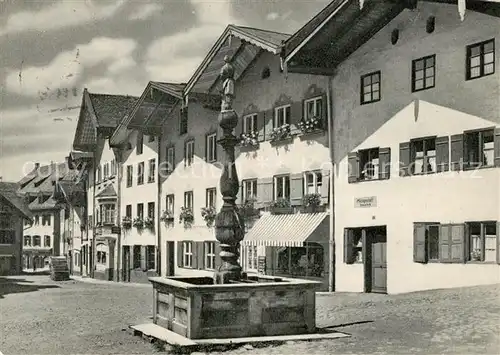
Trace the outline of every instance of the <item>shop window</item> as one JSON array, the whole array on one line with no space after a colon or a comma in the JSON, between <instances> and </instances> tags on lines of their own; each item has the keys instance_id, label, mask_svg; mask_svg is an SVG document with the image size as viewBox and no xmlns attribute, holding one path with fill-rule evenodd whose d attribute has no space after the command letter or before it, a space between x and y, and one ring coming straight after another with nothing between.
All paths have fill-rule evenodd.
<instances>
[{"instance_id":1,"label":"shop window","mask_svg":"<svg viewBox=\"0 0 500 355\"><path fill-rule=\"evenodd\" d=\"M148 246L147 245L146 254L146 259L147 269L150 270L155 270L156 268L156 259L155 246L150 246L152 245Z\"/></svg>"},{"instance_id":2,"label":"shop window","mask_svg":"<svg viewBox=\"0 0 500 355\"><path fill-rule=\"evenodd\" d=\"M381 71L371 73L361 76L361 104L366 104L375 102L380 101L381 97Z\"/></svg>"},{"instance_id":3,"label":"shop window","mask_svg":"<svg viewBox=\"0 0 500 355\"><path fill-rule=\"evenodd\" d=\"M204 253L205 253L204 257L204 261L205 269L209 269L211 270L215 269L215 260L216 256L215 251L215 242L205 242L204 247Z\"/></svg>"},{"instance_id":4,"label":"shop window","mask_svg":"<svg viewBox=\"0 0 500 355\"><path fill-rule=\"evenodd\" d=\"M285 106L276 107L275 110L273 122L273 128L277 128L287 124L291 124L291 105L283 105Z\"/></svg>"},{"instance_id":5,"label":"shop window","mask_svg":"<svg viewBox=\"0 0 500 355\"><path fill-rule=\"evenodd\" d=\"M45 235L44 238L44 247L49 247L50 249L51 245L51 237L49 235Z\"/></svg>"},{"instance_id":6,"label":"shop window","mask_svg":"<svg viewBox=\"0 0 500 355\"><path fill-rule=\"evenodd\" d=\"M436 65L435 61L436 59L434 55L429 56L418 59L412 61L412 92L420 91L432 88L435 86L435 74Z\"/></svg>"},{"instance_id":7,"label":"shop window","mask_svg":"<svg viewBox=\"0 0 500 355\"><path fill-rule=\"evenodd\" d=\"M344 232L344 263L348 264L361 263L363 262L363 228L346 228Z\"/></svg>"},{"instance_id":8,"label":"shop window","mask_svg":"<svg viewBox=\"0 0 500 355\"><path fill-rule=\"evenodd\" d=\"M138 168L137 185L141 185L144 184L144 162L140 162L138 165Z\"/></svg>"},{"instance_id":9,"label":"shop window","mask_svg":"<svg viewBox=\"0 0 500 355\"><path fill-rule=\"evenodd\" d=\"M487 41L470 45L466 47L466 58L467 64L466 79L469 80L478 78L493 74L494 74L495 70L495 43L494 39L492 39Z\"/></svg>"},{"instance_id":10,"label":"shop window","mask_svg":"<svg viewBox=\"0 0 500 355\"><path fill-rule=\"evenodd\" d=\"M464 146L465 150L464 155L464 168L490 167L494 165L494 129L482 130L484 131L468 132L464 133Z\"/></svg>"},{"instance_id":11,"label":"shop window","mask_svg":"<svg viewBox=\"0 0 500 355\"><path fill-rule=\"evenodd\" d=\"M411 173L414 174L425 174L434 173L437 171L436 156L436 138L428 138L424 139L417 139L411 141L411 152L412 156Z\"/></svg>"},{"instance_id":12,"label":"shop window","mask_svg":"<svg viewBox=\"0 0 500 355\"><path fill-rule=\"evenodd\" d=\"M193 242L188 241L190 242L184 242L182 243L183 255L183 267L192 268L193 266Z\"/></svg>"},{"instance_id":13,"label":"shop window","mask_svg":"<svg viewBox=\"0 0 500 355\"><path fill-rule=\"evenodd\" d=\"M277 274L288 275L292 277L322 277L324 273L324 251L322 245L315 243L306 243L306 247L286 247L276 248L277 264L275 272Z\"/></svg>"},{"instance_id":14,"label":"shop window","mask_svg":"<svg viewBox=\"0 0 500 355\"><path fill-rule=\"evenodd\" d=\"M465 249L470 251L466 261L489 262L496 262L497 246L497 226L495 222L477 222L475 223L468 223L468 229L469 231L466 242L468 247Z\"/></svg>"}]
</instances>

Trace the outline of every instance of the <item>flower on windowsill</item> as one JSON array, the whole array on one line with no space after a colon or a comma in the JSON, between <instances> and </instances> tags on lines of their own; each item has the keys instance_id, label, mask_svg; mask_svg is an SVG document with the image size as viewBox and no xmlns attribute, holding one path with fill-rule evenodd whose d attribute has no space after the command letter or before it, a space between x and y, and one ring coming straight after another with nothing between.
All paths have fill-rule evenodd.
<instances>
[{"instance_id":1,"label":"flower on windowsill","mask_svg":"<svg viewBox=\"0 0 500 355\"><path fill-rule=\"evenodd\" d=\"M130 217L126 216L122 218L122 227L125 229L130 229L132 225L132 221Z\"/></svg>"},{"instance_id":2,"label":"flower on windowsill","mask_svg":"<svg viewBox=\"0 0 500 355\"><path fill-rule=\"evenodd\" d=\"M217 213L214 207L212 206L208 207L203 207L201 210L201 214L203 219L205 220L207 227L212 227L216 217L216 213Z\"/></svg>"},{"instance_id":3,"label":"flower on windowsill","mask_svg":"<svg viewBox=\"0 0 500 355\"><path fill-rule=\"evenodd\" d=\"M133 221L132 225L138 229L143 229L144 227L144 221L142 217L136 217Z\"/></svg>"},{"instance_id":4,"label":"flower on windowsill","mask_svg":"<svg viewBox=\"0 0 500 355\"><path fill-rule=\"evenodd\" d=\"M193 223L194 219L194 216L192 210L189 208L183 207L182 206L181 211L179 218L179 223L184 223L185 228L186 227L188 227Z\"/></svg>"},{"instance_id":5,"label":"flower on windowsill","mask_svg":"<svg viewBox=\"0 0 500 355\"><path fill-rule=\"evenodd\" d=\"M242 133L240 136L240 144L243 146L256 146L258 143L258 134L256 131L252 131L250 132Z\"/></svg>"},{"instance_id":6,"label":"flower on windowsill","mask_svg":"<svg viewBox=\"0 0 500 355\"><path fill-rule=\"evenodd\" d=\"M144 227L151 230L154 229L154 220L152 218L148 217L146 217L143 222Z\"/></svg>"},{"instance_id":7,"label":"flower on windowsill","mask_svg":"<svg viewBox=\"0 0 500 355\"><path fill-rule=\"evenodd\" d=\"M171 212L172 211L164 210L161 215L160 220L161 221L165 223L165 225L169 225L169 224L173 223L174 219L173 213Z\"/></svg>"},{"instance_id":8,"label":"flower on windowsill","mask_svg":"<svg viewBox=\"0 0 500 355\"><path fill-rule=\"evenodd\" d=\"M478 250L474 250L471 254L472 260L477 261L481 261L481 252Z\"/></svg>"},{"instance_id":9,"label":"flower on windowsill","mask_svg":"<svg viewBox=\"0 0 500 355\"><path fill-rule=\"evenodd\" d=\"M320 205L321 203L321 195L318 193L310 193L312 194L307 194L303 196L302 203L304 207L316 207Z\"/></svg>"},{"instance_id":10,"label":"flower on windowsill","mask_svg":"<svg viewBox=\"0 0 500 355\"><path fill-rule=\"evenodd\" d=\"M276 141L285 139L289 137L291 131L290 124L285 124L281 126L274 128L272 132L271 133L271 141Z\"/></svg>"},{"instance_id":11,"label":"flower on windowsill","mask_svg":"<svg viewBox=\"0 0 500 355\"><path fill-rule=\"evenodd\" d=\"M315 131L322 129L322 122L319 116L312 116L314 117L306 118L302 118L300 122L298 124L299 128L303 133L307 133Z\"/></svg>"}]
</instances>

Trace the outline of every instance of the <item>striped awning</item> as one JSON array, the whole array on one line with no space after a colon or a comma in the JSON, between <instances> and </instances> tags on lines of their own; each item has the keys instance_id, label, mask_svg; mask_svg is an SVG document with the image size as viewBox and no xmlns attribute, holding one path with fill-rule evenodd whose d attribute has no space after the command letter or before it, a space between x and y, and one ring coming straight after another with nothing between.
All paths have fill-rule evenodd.
<instances>
[{"instance_id":1,"label":"striped awning","mask_svg":"<svg viewBox=\"0 0 500 355\"><path fill-rule=\"evenodd\" d=\"M256 245L286 247L302 247L306 241L324 242L328 242L328 213L323 212L321 213L301 213L297 214L265 215L258 220L244 238L243 245Z\"/></svg>"}]
</instances>

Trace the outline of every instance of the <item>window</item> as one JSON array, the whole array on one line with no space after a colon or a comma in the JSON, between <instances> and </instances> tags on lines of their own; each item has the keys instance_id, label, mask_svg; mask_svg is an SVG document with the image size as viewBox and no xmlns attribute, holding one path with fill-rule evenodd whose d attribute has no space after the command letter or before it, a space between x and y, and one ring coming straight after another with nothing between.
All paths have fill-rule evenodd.
<instances>
[{"instance_id":1,"label":"window","mask_svg":"<svg viewBox=\"0 0 500 355\"><path fill-rule=\"evenodd\" d=\"M304 117L305 119L309 119L314 117L321 118L323 117L323 98L321 97L317 97L315 98L309 99L304 101Z\"/></svg>"},{"instance_id":2,"label":"window","mask_svg":"<svg viewBox=\"0 0 500 355\"><path fill-rule=\"evenodd\" d=\"M191 268L193 264L193 248L192 250L193 243L191 242L183 242L183 266Z\"/></svg>"},{"instance_id":3,"label":"window","mask_svg":"<svg viewBox=\"0 0 500 355\"><path fill-rule=\"evenodd\" d=\"M204 264L206 269L215 269L215 256L216 258L215 251L215 242L205 242L205 248L204 246L205 256L205 264Z\"/></svg>"},{"instance_id":4,"label":"window","mask_svg":"<svg viewBox=\"0 0 500 355\"><path fill-rule=\"evenodd\" d=\"M255 245L251 245L246 247L247 253L247 269L250 270L256 270L258 269L258 265L257 246Z\"/></svg>"},{"instance_id":5,"label":"window","mask_svg":"<svg viewBox=\"0 0 500 355\"><path fill-rule=\"evenodd\" d=\"M282 176L275 176L274 179L274 200L281 198L285 199L289 199L290 197L290 178L287 174Z\"/></svg>"},{"instance_id":6,"label":"window","mask_svg":"<svg viewBox=\"0 0 500 355\"><path fill-rule=\"evenodd\" d=\"M31 246L31 236L24 236L24 246Z\"/></svg>"},{"instance_id":7,"label":"window","mask_svg":"<svg viewBox=\"0 0 500 355\"><path fill-rule=\"evenodd\" d=\"M475 222L473 223L468 223L469 235L465 237L467 238L466 243L468 247L469 254L466 261L491 262L496 262L497 244L497 239L496 222Z\"/></svg>"},{"instance_id":8,"label":"window","mask_svg":"<svg viewBox=\"0 0 500 355\"><path fill-rule=\"evenodd\" d=\"M261 75L261 79L265 79L270 77L270 69L269 67L265 67L262 71Z\"/></svg>"},{"instance_id":9,"label":"window","mask_svg":"<svg viewBox=\"0 0 500 355\"><path fill-rule=\"evenodd\" d=\"M51 237L49 235L45 235L44 238L44 247L49 247L50 249L51 245Z\"/></svg>"},{"instance_id":10,"label":"window","mask_svg":"<svg viewBox=\"0 0 500 355\"><path fill-rule=\"evenodd\" d=\"M344 263L348 264L361 263L363 262L363 234L366 232L361 228L346 228L344 232Z\"/></svg>"},{"instance_id":11,"label":"window","mask_svg":"<svg viewBox=\"0 0 500 355\"><path fill-rule=\"evenodd\" d=\"M414 262L419 262L424 263L430 261L438 262L440 259L439 248L440 250L440 240L439 242L440 234L440 223L414 223Z\"/></svg>"},{"instance_id":12,"label":"window","mask_svg":"<svg viewBox=\"0 0 500 355\"><path fill-rule=\"evenodd\" d=\"M137 206L137 217L142 218L144 217L144 207L143 203L138 203Z\"/></svg>"},{"instance_id":13,"label":"window","mask_svg":"<svg viewBox=\"0 0 500 355\"><path fill-rule=\"evenodd\" d=\"M146 249L146 261L147 269L150 270L154 270L156 269L156 265L155 246L148 245Z\"/></svg>"},{"instance_id":14,"label":"window","mask_svg":"<svg viewBox=\"0 0 500 355\"><path fill-rule=\"evenodd\" d=\"M175 201L175 197L174 194L170 194L166 196L166 210L170 212L170 213L174 213L174 209L175 205L174 206Z\"/></svg>"},{"instance_id":15,"label":"window","mask_svg":"<svg viewBox=\"0 0 500 355\"><path fill-rule=\"evenodd\" d=\"M96 178L97 183L100 183L102 179L102 173L101 166L98 166L96 170L97 175Z\"/></svg>"},{"instance_id":16,"label":"window","mask_svg":"<svg viewBox=\"0 0 500 355\"><path fill-rule=\"evenodd\" d=\"M277 260L277 265L273 265L275 268L274 275L283 275L293 277L309 276L316 277L320 277L324 276L324 251L322 245L315 243L306 243L306 247L292 247L274 248L275 260Z\"/></svg>"},{"instance_id":17,"label":"window","mask_svg":"<svg viewBox=\"0 0 500 355\"><path fill-rule=\"evenodd\" d=\"M381 98L381 71L371 73L361 76L361 104L366 104L379 101Z\"/></svg>"},{"instance_id":18,"label":"window","mask_svg":"<svg viewBox=\"0 0 500 355\"><path fill-rule=\"evenodd\" d=\"M149 162L148 180L148 183L151 183L155 181L155 177L156 161L155 159L150 159Z\"/></svg>"},{"instance_id":19,"label":"window","mask_svg":"<svg viewBox=\"0 0 500 355\"><path fill-rule=\"evenodd\" d=\"M494 132L493 128L488 130L471 132L466 132L464 135L464 145L465 149L464 154L464 168L473 168L485 166L486 167L494 165Z\"/></svg>"},{"instance_id":20,"label":"window","mask_svg":"<svg viewBox=\"0 0 500 355\"><path fill-rule=\"evenodd\" d=\"M213 162L217 160L217 133L213 133L206 136L206 161L209 162Z\"/></svg>"},{"instance_id":21,"label":"window","mask_svg":"<svg viewBox=\"0 0 500 355\"><path fill-rule=\"evenodd\" d=\"M111 176L115 176L117 173L117 162L113 159L111 162Z\"/></svg>"},{"instance_id":22,"label":"window","mask_svg":"<svg viewBox=\"0 0 500 355\"><path fill-rule=\"evenodd\" d=\"M412 140L410 144L411 148L411 154L412 158L411 171L412 174L426 174L433 173L437 172L436 155L436 138L426 138L424 139L420 139Z\"/></svg>"},{"instance_id":23,"label":"window","mask_svg":"<svg viewBox=\"0 0 500 355\"><path fill-rule=\"evenodd\" d=\"M140 162L138 165L138 172L137 183L138 185L142 185L144 182L144 162Z\"/></svg>"},{"instance_id":24,"label":"window","mask_svg":"<svg viewBox=\"0 0 500 355\"><path fill-rule=\"evenodd\" d=\"M175 167L175 149L174 147L170 147L168 148L167 149L167 173L174 171Z\"/></svg>"},{"instance_id":25,"label":"window","mask_svg":"<svg viewBox=\"0 0 500 355\"><path fill-rule=\"evenodd\" d=\"M148 142L154 142L155 140L155 136L151 135L149 135L148 138Z\"/></svg>"},{"instance_id":26,"label":"window","mask_svg":"<svg viewBox=\"0 0 500 355\"><path fill-rule=\"evenodd\" d=\"M41 245L41 237L39 235L35 235L34 237L33 235L33 246L38 247L42 246Z\"/></svg>"},{"instance_id":27,"label":"window","mask_svg":"<svg viewBox=\"0 0 500 355\"><path fill-rule=\"evenodd\" d=\"M494 54L495 46L494 39L492 39L487 41L467 46L466 48L467 66L466 79L469 80L493 74L495 70L495 52Z\"/></svg>"},{"instance_id":28,"label":"window","mask_svg":"<svg viewBox=\"0 0 500 355\"><path fill-rule=\"evenodd\" d=\"M148 218L153 221L155 220L155 203L153 202L149 202L148 205Z\"/></svg>"},{"instance_id":29,"label":"window","mask_svg":"<svg viewBox=\"0 0 500 355\"><path fill-rule=\"evenodd\" d=\"M188 131L188 111L187 107L180 109L180 126L179 131L180 129L180 135L186 134Z\"/></svg>"},{"instance_id":30,"label":"window","mask_svg":"<svg viewBox=\"0 0 500 355\"><path fill-rule=\"evenodd\" d=\"M322 180L322 173L319 171L314 171L312 172L306 172L304 175L304 188L305 194L321 194Z\"/></svg>"},{"instance_id":31,"label":"window","mask_svg":"<svg viewBox=\"0 0 500 355\"><path fill-rule=\"evenodd\" d=\"M190 140L185 143L185 151L184 153L185 165L189 166L193 163L194 157L194 140Z\"/></svg>"},{"instance_id":32,"label":"window","mask_svg":"<svg viewBox=\"0 0 500 355\"><path fill-rule=\"evenodd\" d=\"M134 269L138 269L141 268L141 246L137 245L134 245L133 248L133 267Z\"/></svg>"},{"instance_id":33,"label":"window","mask_svg":"<svg viewBox=\"0 0 500 355\"><path fill-rule=\"evenodd\" d=\"M369 149L360 151L359 157L360 161L360 180L373 180L379 178L379 148Z\"/></svg>"},{"instance_id":34,"label":"window","mask_svg":"<svg viewBox=\"0 0 500 355\"><path fill-rule=\"evenodd\" d=\"M243 133L249 133L256 132L257 130L257 119L258 115L256 114L251 114L243 117Z\"/></svg>"},{"instance_id":35,"label":"window","mask_svg":"<svg viewBox=\"0 0 500 355\"><path fill-rule=\"evenodd\" d=\"M216 188L209 188L207 189L206 190L206 207L216 207Z\"/></svg>"},{"instance_id":36,"label":"window","mask_svg":"<svg viewBox=\"0 0 500 355\"><path fill-rule=\"evenodd\" d=\"M273 122L273 127L275 128L280 127L286 124L290 124L291 118L291 106L289 105L283 105L285 106L276 107Z\"/></svg>"},{"instance_id":37,"label":"window","mask_svg":"<svg viewBox=\"0 0 500 355\"><path fill-rule=\"evenodd\" d=\"M137 137L136 147L136 151L137 155L139 155L143 153L143 138L144 138L142 133L140 132L138 132Z\"/></svg>"},{"instance_id":38,"label":"window","mask_svg":"<svg viewBox=\"0 0 500 355\"><path fill-rule=\"evenodd\" d=\"M34 223L35 225L39 225L40 221L39 217L40 217L39 215L35 215L34 219Z\"/></svg>"},{"instance_id":39,"label":"window","mask_svg":"<svg viewBox=\"0 0 500 355\"><path fill-rule=\"evenodd\" d=\"M256 199L257 199L257 179L252 179L248 180L244 180L243 183L243 192L244 199L243 203L249 200Z\"/></svg>"},{"instance_id":40,"label":"window","mask_svg":"<svg viewBox=\"0 0 500 355\"><path fill-rule=\"evenodd\" d=\"M50 226L51 224L51 215L42 215L42 225L43 225L46 226L44 225Z\"/></svg>"},{"instance_id":41,"label":"window","mask_svg":"<svg viewBox=\"0 0 500 355\"><path fill-rule=\"evenodd\" d=\"M125 216L131 218L132 216L132 205L126 205Z\"/></svg>"},{"instance_id":42,"label":"window","mask_svg":"<svg viewBox=\"0 0 500 355\"><path fill-rule=\"evenodd\" d=\"M414 92L424 90L435 87L435 72L436 66L435 59L435 55L428 56L418 59L412 61L412 91Z\"/></svg>"},{"instance_id":43,"label":"window","mask_svg":"<svg viewBox=\"0 0 500 355\"><path fill-rule=\"evenodd\" d=\"M127 187L131 187L133 183L133 167L132 165L128 165L127 168Z\"/></svg>"},{"instance_id":44,"label":"window","mask_svg":"<svg viewBox=\"0 0 500 355\"><path fill-rule=\"evenodd\" d=\"M101 211L100 211L103 224L108 225L115 225L115 204L104 204L100 206Z\"/></svg>"},{"instance_id":45,"label":"window","mask_svg":"<svg viewBox=\"0 0 500 355\"><path fill-rule=\"evenodd\" d=\"M193 208L193 191L188 191L184 193L184 207L192 210Z\"/></svg>"}]
</instances>

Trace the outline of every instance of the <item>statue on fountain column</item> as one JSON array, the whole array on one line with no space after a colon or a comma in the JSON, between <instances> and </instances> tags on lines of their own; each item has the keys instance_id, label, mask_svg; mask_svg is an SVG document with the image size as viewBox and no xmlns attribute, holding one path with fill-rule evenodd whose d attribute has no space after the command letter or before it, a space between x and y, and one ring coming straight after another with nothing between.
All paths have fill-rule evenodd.
<instances>
[{"instance_id":1,"label":"statue on fountain column","mask_svg":"<svg viewBox=\"0 0 500 355\"><path fill-rule=\"evenodd\" d=\"M222 100L221 111L228 111L232 110L232 105L234 98L234 68L230 62L230 58L226 55L224 58L225 65L221 69L220 75L222 82L222 89L223 87L222 96Z\"/></svg>"}]
</instances>

